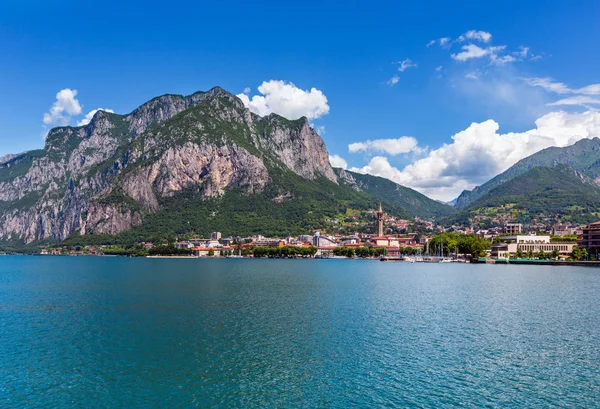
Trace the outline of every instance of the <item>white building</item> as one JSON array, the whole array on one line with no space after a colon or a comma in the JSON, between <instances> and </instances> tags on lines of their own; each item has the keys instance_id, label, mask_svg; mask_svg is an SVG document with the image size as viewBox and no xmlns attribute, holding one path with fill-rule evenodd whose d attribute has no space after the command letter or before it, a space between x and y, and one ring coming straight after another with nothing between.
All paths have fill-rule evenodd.
<instances>
[{"instance_id":1,"label":"white building","mask_svg":"<svg viewBox=\"0 0 600 409\"><path fill-rule=\"evenodd\" d=\"M210 239L213 240L220 240L222 237L221 232L212 232L210 236Z\"/></svg>"},{"instance_id":2,"label":"white building","mask_svg":"<svg viewBox=\"0 0 600 409\"><path fill-rule=\"evenodd\" d=\"M569 256L577 242L551 242L550 236L544 235L537 236L535 235L517 235L515 241L510 243L495 245L492 250L492 256L501 257L514 256L519 249L525 254L531 251L538 254L541 250L545 253L552 253L556 248L561 256Z\"/></svg>"},{"instance_id":3,"label":"white building","mask_svg":"<svg viewBox=\"0 0 600 409\"><path fill-rule=\"evenodd\" d=\"M318 247L327 246L337 246L337 244L334 238L326 236L321 236L320 232L316 232L313 237L312 241L314 246Z\"/></svg>"}]
</instances>

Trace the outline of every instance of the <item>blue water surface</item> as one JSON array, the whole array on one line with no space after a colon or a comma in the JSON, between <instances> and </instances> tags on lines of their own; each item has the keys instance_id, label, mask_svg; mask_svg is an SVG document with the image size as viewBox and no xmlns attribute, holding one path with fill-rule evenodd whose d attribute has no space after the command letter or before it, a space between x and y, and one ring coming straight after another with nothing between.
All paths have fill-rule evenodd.
<instances>
[{"instance_id":1,"label":"blue water surface","mask_svg":"<svg viewBox=\"0 0 600 409\"><path fill-rule=\"evenodd\" d=\"M308 408L445 407L600 407L600 269L575 267L387 263L351 260L225 260L139 259L98 257L0 256L0 407L87 408L97 407L160 408L304 407Z\"/></svg>"}]
</instances>

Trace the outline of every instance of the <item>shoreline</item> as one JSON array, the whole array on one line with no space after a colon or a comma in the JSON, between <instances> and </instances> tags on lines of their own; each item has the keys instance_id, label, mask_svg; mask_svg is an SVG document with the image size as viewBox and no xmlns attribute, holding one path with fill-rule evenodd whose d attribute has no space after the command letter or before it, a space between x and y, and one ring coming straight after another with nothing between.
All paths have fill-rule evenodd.
<instances>
[{"instance_id":1,"label":"shoreline","mask_svg":"<svg viewBox=\"0 0 600 409\"><path fill-rule=\"evenodd\" d=\"M491 259L487 260L480 259L469 261L452 261L452 264L503 265L521 265L552 266L600 267L600 261L564 261L542 260L511 260L502 259L498 260ZM108 255L76 254L72 255L66 254L59 255L49 254L19 254L21 253L7 254L5 253L0 256L32 256L55 257L114 257L149 259L175 259L179 260L183 259L196 260L225 260L230 258L217 256L212 257L204 256L200 257L196 256L175 255L171 256L154 256L134 257L122 255ZM327 257L307 257L285 258L287 257L275 258L263 257L257 258L250 256L251 257L231 258L237 260L266 260L270 259L277 260L342 260L365 261L380 261L396 263L419 264L446 264L438 261L418 261L414 262L395 258L388 258L384 259L378 258L367 258Z\"/></svg>"}]
</instances>

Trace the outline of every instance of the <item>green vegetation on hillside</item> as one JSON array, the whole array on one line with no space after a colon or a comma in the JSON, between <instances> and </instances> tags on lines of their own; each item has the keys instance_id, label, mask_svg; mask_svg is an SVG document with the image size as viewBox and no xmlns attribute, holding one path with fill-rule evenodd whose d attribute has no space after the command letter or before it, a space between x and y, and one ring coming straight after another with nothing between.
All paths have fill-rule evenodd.
<instances>
[{"instance_id":1,"label":"green vegetation on hillside","mask_svg":"<svg viewBox=\"0 0 600 409\"><path fill-rule=\"evenodd\" d=\"M390 180L380 177L348 171L346 170L356 181L358 186L361 190L386 203L392 203L402 208L409 214L414 217L429 219L434 217L438 218L454 214L456 211L453 207L433 200L422 194L412 189L397 184ZM339 176L342 171L341 169L335 169L337 175Z\"/></svg>"},{"instance_id":2,"label":"green vegetation on hillside","mask_svg":"<svg viewBox=\"0 0 600 409\"><path fill-rule=\"evenodd\" d=\"M558 217L562 220L577 223L588 223L594 221L598 218L597 212L600 207L600 189L587 178L565 165L560 164L554 167L535 167L516 177L496 187L469 205L468 208L456 215L443 220L445 224L467 224L474 215L483 215L494 216L500 212L513 213L513 209L527 209L531 217Z\"/></svg>"},{"instance_id":3,"label":"green vegetation on hillside","mask_svg":"<svg viewBox=\"0 0 600 409\"><path fill-rule=\"evenodd\" d=\"M474 202L495 188L515 178L536 167L553 167L559 165L565 165L593 179L600 176L600 138L595 138L591 139L583 139L570 146L564 147L551 147L540 151L528 157L521 160L504 172L471 191L464 191L457 200L456 207L460 209L464 209L468 207Z\"/></svg>"}]
</instances>

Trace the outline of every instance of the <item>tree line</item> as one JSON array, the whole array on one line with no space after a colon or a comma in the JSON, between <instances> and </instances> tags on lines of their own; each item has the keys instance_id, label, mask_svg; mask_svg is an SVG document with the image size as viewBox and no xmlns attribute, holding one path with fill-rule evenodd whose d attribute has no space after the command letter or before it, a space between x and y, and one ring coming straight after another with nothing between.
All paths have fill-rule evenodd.
<instances>
[{"instance_id":1,"label":"tree line","mask_svg":"<svg viewBox=\"0 0 600 409\"><path fill-rule=\"evenodd\" d=\"M268 257L280 258L297 257L313 257L317 253L318 249L315 246L305 247L288 246L282 247L261 247L259 246L252 249L248 249L242 254L247 255L252 254L255 258Z\"/></svg>"},{"instance_id":2,"label":"tree line","mask_svg":"<svg viewBox=\"0 0 600 409\"><path fill-rule=\"evenodd\" d=\"M487 249L491 249L492 243L484 238L471 234L464 234L456 232L444 232L432 238L429 243L429 254L441 254L441 249L443 249L443 254L446 255L453 253L464 254L470 255L475 259L484 256Z\"/></svg>"},{"instance_id":3,"label":"tree line","mask_svg":"<svg viewBox=\"0 0 600 409\"><path fill-rule=\"evenodd\" d=\"M379 257L383 256L387 254L387 249L383 248L363 247L358 247L354 248L350 247L337 247L333 250L333 254L337 256L343 256L351 258L355 256L360 258Z\"/></svg>"}]
</instances>

